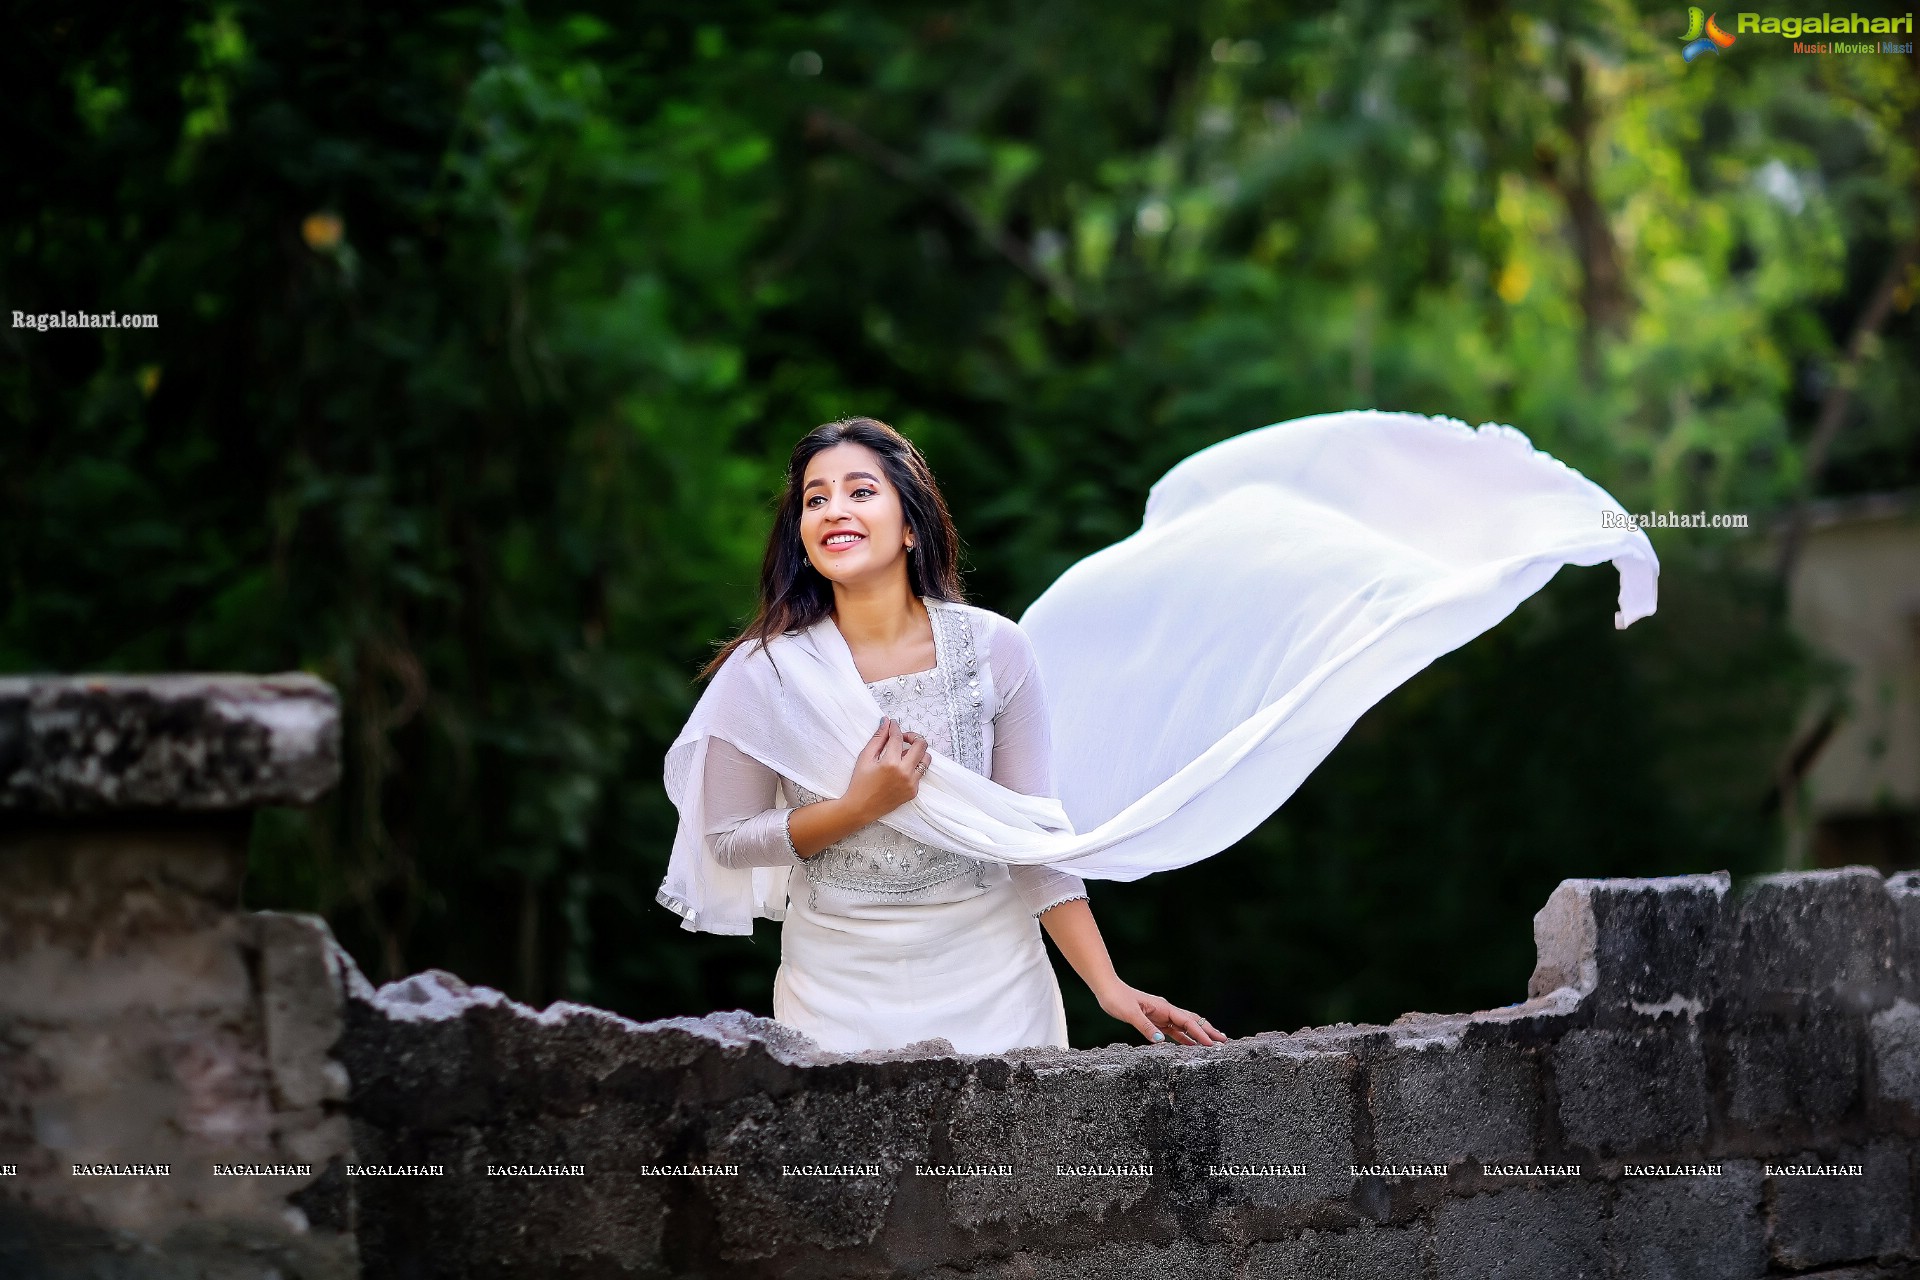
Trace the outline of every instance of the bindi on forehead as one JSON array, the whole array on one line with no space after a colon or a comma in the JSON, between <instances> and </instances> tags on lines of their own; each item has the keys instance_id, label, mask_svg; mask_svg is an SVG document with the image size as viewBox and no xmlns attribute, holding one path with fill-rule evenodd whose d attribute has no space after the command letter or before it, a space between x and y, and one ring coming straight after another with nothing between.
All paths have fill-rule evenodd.
<instances>
[{"instance_id":1,"label":"bindi on forehead","mask_svg":"<svg viewBox=\"0 0 1920 1280\"><path fill-rule=\"evenodd\" d=\"M844 479L850 481L856 479L864 479L878 483L880 478L870 473L859 471L847 472ZM817 477L806 482L804 489L810 489L816 486L825 486L828 481L824 478Z\"/></svg>"}]
</instances>

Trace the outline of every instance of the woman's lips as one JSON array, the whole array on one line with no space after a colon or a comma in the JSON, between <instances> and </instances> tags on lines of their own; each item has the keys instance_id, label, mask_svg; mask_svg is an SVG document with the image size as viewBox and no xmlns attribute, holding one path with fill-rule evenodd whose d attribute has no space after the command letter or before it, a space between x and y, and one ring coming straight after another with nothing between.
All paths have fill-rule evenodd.
<instances>
[{"instance_id":1,"label":"woman's lips","mask_svg":"<svg viewBox=\"0 0 1920 1280\"><path fill-rule=\"evenodd\" d=\"M829 540L823 540L823 550L829 554L836 554L850 550L863 544L866 539L865 535L851 534L851 541L843 540L848 535L843 532L829 535ZM838 542L831 541L832 538L843 538Z\"/></svg>"}]
</instances>

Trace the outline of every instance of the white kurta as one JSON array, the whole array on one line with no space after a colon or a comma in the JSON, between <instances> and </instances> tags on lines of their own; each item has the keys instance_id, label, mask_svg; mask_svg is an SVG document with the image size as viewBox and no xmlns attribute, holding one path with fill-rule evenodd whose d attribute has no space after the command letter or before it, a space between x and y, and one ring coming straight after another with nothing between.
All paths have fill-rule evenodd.
<instances>
[{"instance_id":1,"label":"white kurta","mask_svg":"<svg viewBox=\"0 0 1920 1280\"><path fill-rule=\"evenodd\" d=\"M790 809L825 799L718 741L707 759L706 804L715 856L728 866L793 866L773 995L774 1016L837 1052L895 1048L939 1036L966 1053L990 1053L1034 1045L1068 1045L1060 988L1041 935L1038 915L1060 902L1087 895L1080 878L1051 868L994 863L925 844L880 823L869 824L809 859L797 858L786 838ZM938 663L933 669L868 683L882 712L928 740L931 749L1016 791L1050 796L1048 714L1032 651L1016 624L982 609L932 608Z\"/></svg>"},{"instance_id":2,"label":"white kurta","mask_svg":"<svg viewBox=\"0 0 1920 1280\"><path fill-rule=\"evenodd\" d=\"M882 820L915 840L989 862L1126 882L1198 862L1233 845L1279 808L1368 708L1429 663L1495 625L1564 566L1613 562L1621 578L1616 628L1654 612L1658 564L1649 542L1609 494L1505 426L1357 410L1294 420L1237 436L1187 458L1154 485L1140 531L1070 567L1008 632L1045 679L1055 720L1048 795L1024 794L985 766L934 753L915 798ZM681 817L657 898L688 929L747 936L755 918L782 920L799 863L725 865L717 854L705 782L723 746L819 792L843 789L881 711L831 618L804 630L737 647L709 684L664 760L663 781ZM960 685L997 709L998 653ZM984 611L928 602L934 613L965 612L978 630Z\"/></svg>"},{"instance_id":3,"label":"white kurta","mask_svg":"<svg viewBox=\"0 0 1920 1280\"><path fill-rule=\"evenodd\" d=\"M963 1053L994 1053L1025 1046L1068 1046L1063 1000L1038 924L1003 873L984 889L975 887L971 875L954 881L970 891L943 900L891 901L876 897L834 912L811 907L806 893L792 898L781 928L782 957L773 988L774 1017L838 1052L893 1048L941 1036Z\"/></svg>"}]
</instances>

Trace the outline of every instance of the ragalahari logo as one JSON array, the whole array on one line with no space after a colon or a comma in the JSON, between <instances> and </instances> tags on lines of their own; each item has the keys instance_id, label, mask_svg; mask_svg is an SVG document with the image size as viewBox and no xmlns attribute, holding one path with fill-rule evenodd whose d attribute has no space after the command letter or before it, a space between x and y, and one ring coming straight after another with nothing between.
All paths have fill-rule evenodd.
<instances>
[{"instance_id":1,"label":"ragalahari logo","mask_svg":"<svg viewBox=\"0 0 1920 1280\"><path fill-rule=\"evenodd\" d=\"M1681 38L1687 42L1682 51L1683 58L1689 64L1704 53L1717 53L1735 42L1735 37L1718 26L1715 20L1717 14L1707 16L1699 6L1689 6L1688 11L1689 24L1687 32Z\"/></svg>"}]
</instances>

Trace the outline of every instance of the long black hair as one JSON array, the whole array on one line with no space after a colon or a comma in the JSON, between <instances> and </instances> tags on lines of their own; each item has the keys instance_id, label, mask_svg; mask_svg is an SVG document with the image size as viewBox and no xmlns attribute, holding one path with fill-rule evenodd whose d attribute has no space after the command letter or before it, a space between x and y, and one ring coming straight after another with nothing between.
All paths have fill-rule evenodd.
<instances>
[{"instance_id":1,"label":"long black hair","mask_svg":"<svg viewBox=\"0 0 1920 1280\"><path fill-rule=\"evenodd\" d=\"M800 531L805 474L812 457L840 443L856 443L876 453L901 502L906 529L911 535L914 550L907 557L908 583L915 596L954 603L963 599L958 570L959 541L947 507L924 455L891 425L870 417L850 416L817 426L799 441L793 451L762 566L756 612L745 628L722 647L699 674L703 680L719 669L738 647L752 639L764 644L776 636L801 631L830 614L834 600L831 582L816 570L807 555Z\"/></svg>"}]
</instances>

